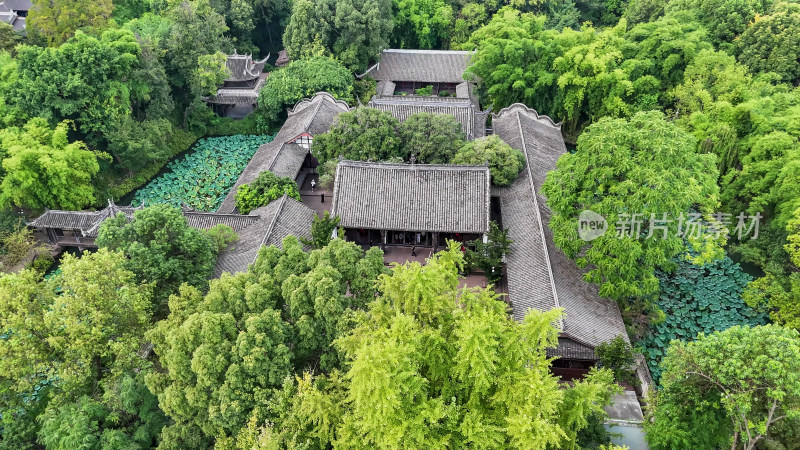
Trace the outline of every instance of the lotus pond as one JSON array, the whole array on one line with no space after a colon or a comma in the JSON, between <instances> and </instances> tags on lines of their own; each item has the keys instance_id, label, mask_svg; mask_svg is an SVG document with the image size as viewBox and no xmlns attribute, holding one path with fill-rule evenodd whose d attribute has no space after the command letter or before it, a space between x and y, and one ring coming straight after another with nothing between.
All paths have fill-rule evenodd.
<instances>
[{"instance_id":1,"label":"lotus pond","mask_svg":"<svg viewBox=\"0 0 800 450\"><path fill-rule=\"evenodd\" d=\"M184 204L194 209L202 211L213 211L218 208L260 145L271 141L275 135L235 135L229 136L204 138L197 141L186 155L169 163L165 172L138 190L133 196L131 204L136 205L168 204L179 207Z\"/></svg>"}]
</instances>

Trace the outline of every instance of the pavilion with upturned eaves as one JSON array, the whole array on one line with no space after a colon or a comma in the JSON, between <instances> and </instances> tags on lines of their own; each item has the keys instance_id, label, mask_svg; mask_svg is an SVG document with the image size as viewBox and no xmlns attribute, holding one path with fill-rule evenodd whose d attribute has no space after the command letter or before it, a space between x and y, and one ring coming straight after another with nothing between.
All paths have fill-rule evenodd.
<instances>
[{"instance_id":1,"label":"pavilion with upturned eaves","mask_svg":"<svg viewBox=\"0 0 800 450\"><path fill-rule=\"evenodd\" d=\"M269 55L260 61L253 60L252 55L240 55L235 53L227 56L226 66L230 73L229 77L224 81L223 86L218 89L216 95L206 99L206 102L214 106L217 112L224 116L230 109L243 106L250 110L256 106L259 93L265 82L267 74L262 73Z\"/></svg>"}]
</instances>

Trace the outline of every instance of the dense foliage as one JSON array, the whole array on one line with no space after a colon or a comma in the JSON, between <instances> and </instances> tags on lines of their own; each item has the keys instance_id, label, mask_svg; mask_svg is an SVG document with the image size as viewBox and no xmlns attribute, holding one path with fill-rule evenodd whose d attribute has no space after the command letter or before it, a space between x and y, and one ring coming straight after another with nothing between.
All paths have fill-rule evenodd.
<instances>
[{"instance_id":1,"label":"dense foliage","mask_svg":"<svg viewBox=\"0 0 800 450\"><path fill-rule=\"evenodd\" d=\"M300 59L323 54L336 57L350 70L359 73L363 72L371 60L384 49L389 47L390 35L393 29L391 0L298 0L292 2L292 13L283 36L283 43L290 57L294 59Z\"/></svg>"},{"instance_id":2,"label":"dense foliage","mask_svg":"<svg viewBox=\"0 0 800 450\"><path fill-rule=\"evenodd\" d=\"M604 118L587 128L581 136L575 154L564 154L558 161L556 170L549 173L542 189L553 212L550 226L553 231L555 244L581 267L592 266L584 277L600 286L600 295L622 301L658 293L659 284L654 271L658 268L668 268L673 265L672 258L686 250L684 238L701 242L704 253L693 258L700 261L711 259L721 253L714 241L705 242L705 235L697 236L679 217L688 218L690 213L712 214L719 201L714 155L697 153L693 137L669 122L659 112L637 113L628 120ZM578 235L575 219L583 210L590 210L605 217L609 225L604 235L590 241L584 241ZM658 228L643 226L643 221L652 218L662 220Z\"/></svg>"},{"instance_id":3,"label":"dense foliage","mask_svg":"<svg viewBox=\"0 0 800 450\"><path fill-rule=\"evenodd\" d=\"M138 354L144 340L144 332L150 324L152 286L136 283L134 274L125 268L125 258L122 254L102 250L77 258L70 255L63 256L60 274L43 281L37 272L27 270L15 275L0 275L0 328L4 333L0 343L2 373L0 380L4 394L0 400L0 410L3 416L2 443L19 448L28 446L37 433L36 414L43 413L38 433L40 442L56 447L72 446L75 442L116 443L114 448L136 445L151 446L166 419L151 400L152 396L136 378L135 372L149 366ZM126 416L126 420L112 420L120 415Z\"/></svg>"},{"instance_id":4,"label":"dense foliage","mask_svg":"<svg viewBox=\"0 0 800 450\"><path fill-rule=\"evenodd\" d=\"M123 212L103 222L96 240L98 247L122 252L126 256L125 267L135 274L139 282L154 284L156 296L161 303L183 283L199 288L205 287L214 267L217 248L211 239L201 230L188 226L185 218L177 208L162 203L136 211L130 220ZM165 305L159 303L157 313L163 314Z\"/></svg>"},{"instance_id":5,"label":"dense foliage","mask_svg":"<svg viewBox=\"0 0 800 450\"><path fill-rule=\"evenodd\" d=\"M574 154L565 155L545 187L557 245L589 270L586 277L619 302L632 338L642 337L649 365L665 386L651 404L650 448L793 448L799 440L797 344L800 316L800 76L800 11L795 0L429 0L33 0L25 34L0 23L0 259L33 268L0 279L0 448L159 448L498 447L593 448L607 442L600 405L607 400L611 376L602 370L564 390L546 371L545 347L554 343L556 313L534 314L521 325L507 321L504 306L488 291L457 292L455 277L462 263L459 251L442 254L425 267L403 265L387 276L378 250L368 253L331 237L337 218L316 218L307 254L294 238L263 252L250 272L207 283L216 254L236 237L231 229L191 230L176 209L146 209L145 219L113 218L98 241L120 250L64 257L61 269L42 277L51 260L17 218L31 218L43 208L85 209L119 199L157 175L170 159L204 136L273 133L289 107L321 90L351 104L366 104L378 86L369 77L355 81L387 47L476 50L466 76L475 80L482 106L496 111L518 101L561 122L566 142L578 144ZM386 113L360 108L342 116L329 133L315 135L313 151L320 159L320 184L330 188L337 159L489 164L495 184L509 185L523 168L526 159L494 136L466 143L457 122L446 116L419 115L401 123ZM170 165L168 173L138 193L136 200L215 210L259 142L252 136L200 141L196 152ZM293 62L270 73L254 113L240 121L220 118L204 101L228 75L224 55L235 51L261 58L285 48ZM709 219L711 213L761 215L759 238L676 236L678 221L665 228L670 238L648 237L650 214ZM577 240L574 218L587 207L610 219L606 236L587 243ZM616 341L600 349L602 363L621 375L626 347ZM489 274L502 272L501 246L476 242ZM273 179L247 195L254 208L284 194ZM625 214L641 214L642 228L619 240L614 235L627 227ZM753 267L753 282L722 250ZM777 325L747 329L731 325L764 323L767 317ZM432 84L413 86L419 95L431 95ZM153 316L163 321L145 337Z\"/></svg>"},{"instance_id":6,"label":"dense foliage","mask_svg":"<svg viewBox=\"0 0 800 450\"><path fill-rule=\"evenodd\" d=\"M62 122L53 130L43 118L34 118L21 127L10 127L0 131L0 143L4 176L0 185L0 207L17 206L35 209L53 208L80 209L92 203L95 198L90 178L99 171L98 158L103 158L104 154L90 151L82 141L68 142L69 122Z\"/></svg>"},{"instance_id":7,"label":"dense foliage","mask_svg":"<svg viewBox=\"0 0 800 450\"><path fill-rule=\"evenodd\" d=\"M493 221L491 221L486 243L482 239L478 239L470 243L471 248L467 249L466 256L466 261L470 267L481 269L489 282L496 283L502 278L504 265L506 256L510 254L510 247L513 242L508 236L508 229L501 229L497 223Z\"/></svg>"},{"instance_id":8,"label":"dense foliage","mask_svg":"<svg viewBox=\"0 0 800 450\"><path fill-rule=\"evenodd\" d=\"M206 296L192 287L184 287L170 299L170 315L148 334L162 363L163 370L151 372L147 378L148 385L158 397L160 406L175 423L162 433L166 448L172 448L193 439L211 440L233 435L246 425L251 415L261 423L268 418L268 405L288 375L305 370L329 370L339 366L339 351L329 344L351 327L351 315L375 296L374 279L385 270L381 250L374 248L365 253L358 246L336 239L324 248L305 253L296 238L288 237L282 242L283 250L272 247L262 249L255 263L248 272L234 275L226 274L212 283Z\"/></svg>"},{"instance_id":9,"label":"dense foliage","mask_svg":"<svg viewBox=\"0 0 800 450\"><path fill-rule=\"evenodd\" d=\"M290 62L286 67L271 73L265 86L259 94L258 102L259 118L263 126L277 123L279 119L283 118L286 108L294 107L296 103L319 92L327 92L337 98L348 102L352 100L352 89L354 77L350 71L333 59L328 57L315 57Z\"/></svg>"},{"instance_id":10,"label":"dense foliage","mask_svg":"<svg viewBox=\"0 0 800 450\"><path fill-rule=\"evenodd\" d=\"M293 447L306 441L317 449L331 445L379 448L390 448L407 445L415 448L489 446L520 448L568 447L575 442L577 431L588 425L587 416L601 412L614 390L609 370L597 370L568 388L559 387L558 379L549 373L545 348L556 345L560 310L530 313L521 324L508 318L504 304L493 291L486 289L459 290L458 273L464 262L459 247L453 243L449 250L436 254L424 267L415 262L395 267L391 274L378 277L380 296L371 303L367 312L356 316L354 329L334 342L348 363L345 370L315 377L305 376L283 388L288 391L275 401L280 417L255 435L262 445ZM246 428L240 442L252 433Z\"/></svg>"},{"instance_id":11,"label":"dense foliage","mask_svg":"<svg viewBox=\"0 0 800 450\"><path fill-rule=\"evenodd\" d=\"M360 107L349 112L340 114L328 132L315 136L312 146L312 150L322 164L328 161L336 160L340 157L350 160L361 160L386 161L399 158L406 159L406 155L401 148L402 142L400 138L400 122L389 113L372 108Z\"/></svg>"},{"instance_id":12,"label":"dense foliage","mask_svg":"<svg viewBox=\"0 0 800 450\"><path fill-rule=\"evenodd\" d=\"M296 182L289 177L278 177L269 171L262 171L253 182L239 186L235 194L235 199L236 209L242 214L248 214L253 210L262 206L268 205L269 203L286 195L298 201L301 201L299 190Z\"/></svg>"},{"instance_id":13,"label":"dense foliage","mask_svg":"<svg viewBox=\"0 0 800 450\"><path fill-rule=\"evenodd\" d=\"M403 147L406 154L415 156L417 162L429 164L440 164L449 163L463 143L465 137L460 123L452 115L446 114L416 113L407 118L400 126L400 137L403 142Z\"/></svg>"},{"instance_id":14,"label":"dense foliage","mask_svg":"<svg viewBox=\"0 0 800 450\"><path fill-rule=\"evenodd\" d=\"M652 411L653 422L645 421L648 444L654 449L727 447L752 449L765 438L776 423L797 418L800 412L800 336L797 330L772 325L751 328L737 326L708 335L701 334L695 342L687 343L676 340L670 348L664 361L663 389L659 392Z\"/></svg>"},{"instance_id":15,"label":"dense foliage","mask_svg":"<svg viewBox=\"0 0 800 450\"><path fill-rule=\"evenodd\" d=\"M450 162L454 164L480 165L488 162L492 183L499 186L507 186L517 179L518 175L525 165L525 157L522 152L511 147L496 135L489 136L469 141L460 148Z\"/></svg>"},{"instance_id":16,"label":"dense foliage","mask_svg":"<svg viewBox=\"0 0 800 450\"><path fill-rule=\"evenodd\" d=\"M176 207L187 206L200 211L215 211L221 204L260 145L270 142L274 136L237 136L206 138L196 142L191 152L181 159L172 161L167 167L167 172L153 180L134 194L131 204L138 205L168 204Z\"/></svg>"}]
</instances>

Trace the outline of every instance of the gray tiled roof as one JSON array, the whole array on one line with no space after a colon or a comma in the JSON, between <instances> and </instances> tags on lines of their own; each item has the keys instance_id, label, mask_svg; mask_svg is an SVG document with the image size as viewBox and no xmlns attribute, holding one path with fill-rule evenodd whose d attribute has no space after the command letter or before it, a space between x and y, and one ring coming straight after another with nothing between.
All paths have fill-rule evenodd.
<instances>
[{"instance_id":1,"label":"gray tiled roof","mask_svg":"<svg viewBox=\"0 0 800 450\"><path fill-rule=\"evenodd\" d=\"M333 196L332 214L341 217L340 225L347 228L381 229L403 231L423 231L482 234L488 231L490 193L490 174L487 166L472 166L376 163L349 161L341 161L337 166L336 179Z\"/></svg>"},{"instance_id":2,"label":"gray tiled roof","mask_svg":"<svg viewBox=\"0 0 800 450\"><path fill-rule=\"evenodd\" d=\"M1 2L3 4L9 9L15 11L28 11L32 8L32 4L31 0L6 0Z\"/></svg>"},{"instance_id":3,"label":"gray tiled roof","mask_svg":"<svg viewBox=\"0 0 800 450\"><path fill-rule=\"evenodd\" d=\"M364 75L368 74L377 80L435 83L435 82L450 83L460 83L464 81L463 74L468 67L472 52L460 51L426 50L387 49L382 52L380 62L368 70Z\"/></svg>"},{"instance_id":4,"label":"gray tiled roof","mask_svg":"<svg viewBox=\"0 0 800 450\"><path fill-rule=\"evenodd\" d=\"M90 237L96 237L102 222L107 218L114 217L121 212L125 214L129 220L133 217L133 213L142 207L133 207L117 206L113 202L109 202L109 206L99 211L75 211L53 210L46 210L45 213L27 224L31 227L41 229L47 228L69 230L78 230L83 236Z\"/></svg>"},{"instance_id":5,"label":"gray tiled roof","mask_svg":"<svg viewBox=\"0 0 800 450\"><path fill-rule=\"evenodd\" d=\"M280 247L283 239L289 235L311 238L311 225L315 212L309 208L284 194L283 197L251 212L250 216L257 217L255 221L238 232L238 240L230 245L227 249L220 253L215 266L215 277L219 277L224 272L234 273L246 271L250 264L254 262L261 247L265 245L274 245Z\"/></svg>"},{"instance_id":6,"label":"gray tiled roof","mask_svg":"<svg viewBox=\"0 0 800 450\"><path fill-rule=\"evenodd\" d=\"M6 6L0 3L0 20L12 26L15 31L20 31L25 30L26 26L26 17L19 16L16 11L11 10Z\"/></svg>"},{"instance_id":7,"label":"gray tiled roof","mask_svg":"<svg viewBox=\"0 0 800 450\"><path fill-rule=\"evenodd\" d=\"M196 211L188 210L184 210L183 214L187 221L187 224L192 227L206 230L220 224L226 225L232 228L237 233L260 219L259 217L251 212L251 215L229 214L224 214Z\"/></svg>"},{"instance_id":8,"label":"gray tiled roof","mask_svg":"<svg viewBox=\"0 0 800 450\"><path fill-rule=\"evenodd\" d=\"M274 169L277 176L285 176L296 177L302 165L306 150L299 146L284 144L304 133L314 135L323 133L327 131L339 113L349 111L346 103L336 99L330 94L322 92L309 99L299 102L289 113L286 121L275 137L272 142L261 145L217 211L221 213L232 213L235 209L235 193L240 185L252 182L262 171ZM301 152L303 157L299 157Z\"/></svg>"},{"instance_id":9,"label":"gray tiled roof","mask_svg":"<svg viewBox=\"0 0 800 450\"><path fill-rule=\"evenodd\" d=\"M533 110L521 104L514 104L493 116L493 126L495 133L511 146L524 152L527 161L526 168L518 180L505 190L497 190L501 195L501 204L504 226L509 228L509 238L523 241L509 256L507 269L510 300L512 304L514 319L521 320L529 308L541 308L541 301L535 291L530 292L530 286L543 286L549 283L555 288L554 304L563 308L566 314L561 335L581 344L594 347L619 335L628 340L627 334L617 304L613 301L599 297L597 287L584 280L582 270L555 246L549 224L551 212L540 192L548 171L555 169L557 158L567 151L560 130L560 124L555 124L548 116L540 116ZM544 258L551 269L552 279L545 277L530 264ZM531 204L535 202L538 206L542 226L533 218L531 213L518 207ZM519 221L530 224L528 228L513 225ZM546 246L541 248L541 239L535 238L543 234ZM525 202L520 205L520 196L525 197ZM527 184L527 194L521 188Z\"/></svg>"},{"instance_id":10,"label":"gray tiled roof","mask_svg":"<svg viewBox=\"0 0 800 450\"><path fill-rule=\"evenodd\" d=\"M245 81L252 80L259 77L263 71L263 69L269 56L260 61L254 61L251 55L242 55L235 54L227 56L226 65L231 74L225 81Z\"/></svg>"},{"instance_id":11,"label":"gray tiled roof","mask_svg":"<svg viewBox=\"0 0 800 450\"><path fill-rule=\"evenodd\" d=\"M369 102L368 106L383 111L387 111L400 121L404 121L414 114L419 113L444 114L453 116L462 126L462 131L469 137L474 137L473 128L475 124L475 112L468 99L446 98L450 101L441 101L436 97L396 96L385 97L381 96L376 96Z\"/></svg>"},{"instance_id":12,"label":"gray tiled roof","mask_svg":"<svg viewBox=\"0 0 800 450\"><path fill-rule=\"evenodd\" d=\"M241 105L256 104L260 92L265 82L263 77L251 88L226 88L224 87L217 90L216 94L212 97L204 98L208 103Z\"/></svg>"}]
</instances>

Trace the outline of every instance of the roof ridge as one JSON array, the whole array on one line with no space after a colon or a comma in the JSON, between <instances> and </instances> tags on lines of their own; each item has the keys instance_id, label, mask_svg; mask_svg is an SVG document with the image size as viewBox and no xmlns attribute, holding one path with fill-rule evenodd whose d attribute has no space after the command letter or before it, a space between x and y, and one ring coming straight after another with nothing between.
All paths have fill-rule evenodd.
<instances>
[{"instance_id":1,"label":"roof ridge","mask_svg":"<svg viewBox=\"0 0 800 450\"><path fill-rule=\"evenodd\" d=\"M272 169L278 157L281 153L284 147L288 144L287 142L283 142L275 153L270 161L269 166L267 166L267 170L272 171Z\"/></svg>"},{"instance_id":2,"label":"roof ridge","mask_svg":"<svg viewBox=\"0 0 800 450\"><path fill-rule=\"evenodd\" d=\"M544 230L544 225L541 217L541 213L538 202L536 190L533 180L530 163L528 155L527 146L525 142L519 111L516 111L517 123L526 163L526 168L533 198L534 206L537 222L539 226L539 232L547 266L547 270L553 294L554 306L556 308L560 307L556 287L552 270L552 265L547 246L547 242ZM564 328L563 319L559 319L559 327L563 332Z\"/></svg>"},{"instance_id":3,"label":"roof ridge","mask_svg":"<svg viewBox=\"0 0 800 450\"><path fill-rule=\"evenodd\" d=\"M478 170L483 171L489 167L484 164L463 165L455 164L431 164L417 163L413 164L407 163L382 162L378 161L376 162L352 160L341 160L337 165L341 165L347 167L364 167L387 168L392 168L410 170L446 170L457 171Z\"/></svg>"},{"instance_id":4,"label":"roof ridge","mask_svg":"<svg viewBox=\"0 0 800 450\"><path fill-rule=\"evenodd\" d=\"M260 243L258 250L264 246L272 232L285 203L288 197L288 193L284 193L283 197L280 200L278 207L266 232ZM255 255L251 264L254 264L258 256L258 251L257 251Z\"/></svg>"},{"instance_id":5,"label":"roof ridge","mask_svg":"<svg viewBox=\"0 0 800 450\"><path fill-rule=\"evenodd\" d=\"M493 114L493 118L499 117L507 113L518 112L523 111L528 114L532 114L536 120L547 121L553 126L560 130L562 123L560 122L556 123L552 118L546 115L541 115L534 109L529 107L523 103L517 102L503 108L495 114Z\"/></svg>"},{"instance_id":6,"label":"roof ridge","mask_svg":"<svg viewBox=\"0 0 800 450\"><path fill-rule=\"evenodd\" d=\"M459 50L442 50L420 49L384 49L381 53L406 53L413 54L417 53L424 54L451 54L456 55L469 54L473 54L475 51Z\"/></svg>"}]
</instances>

